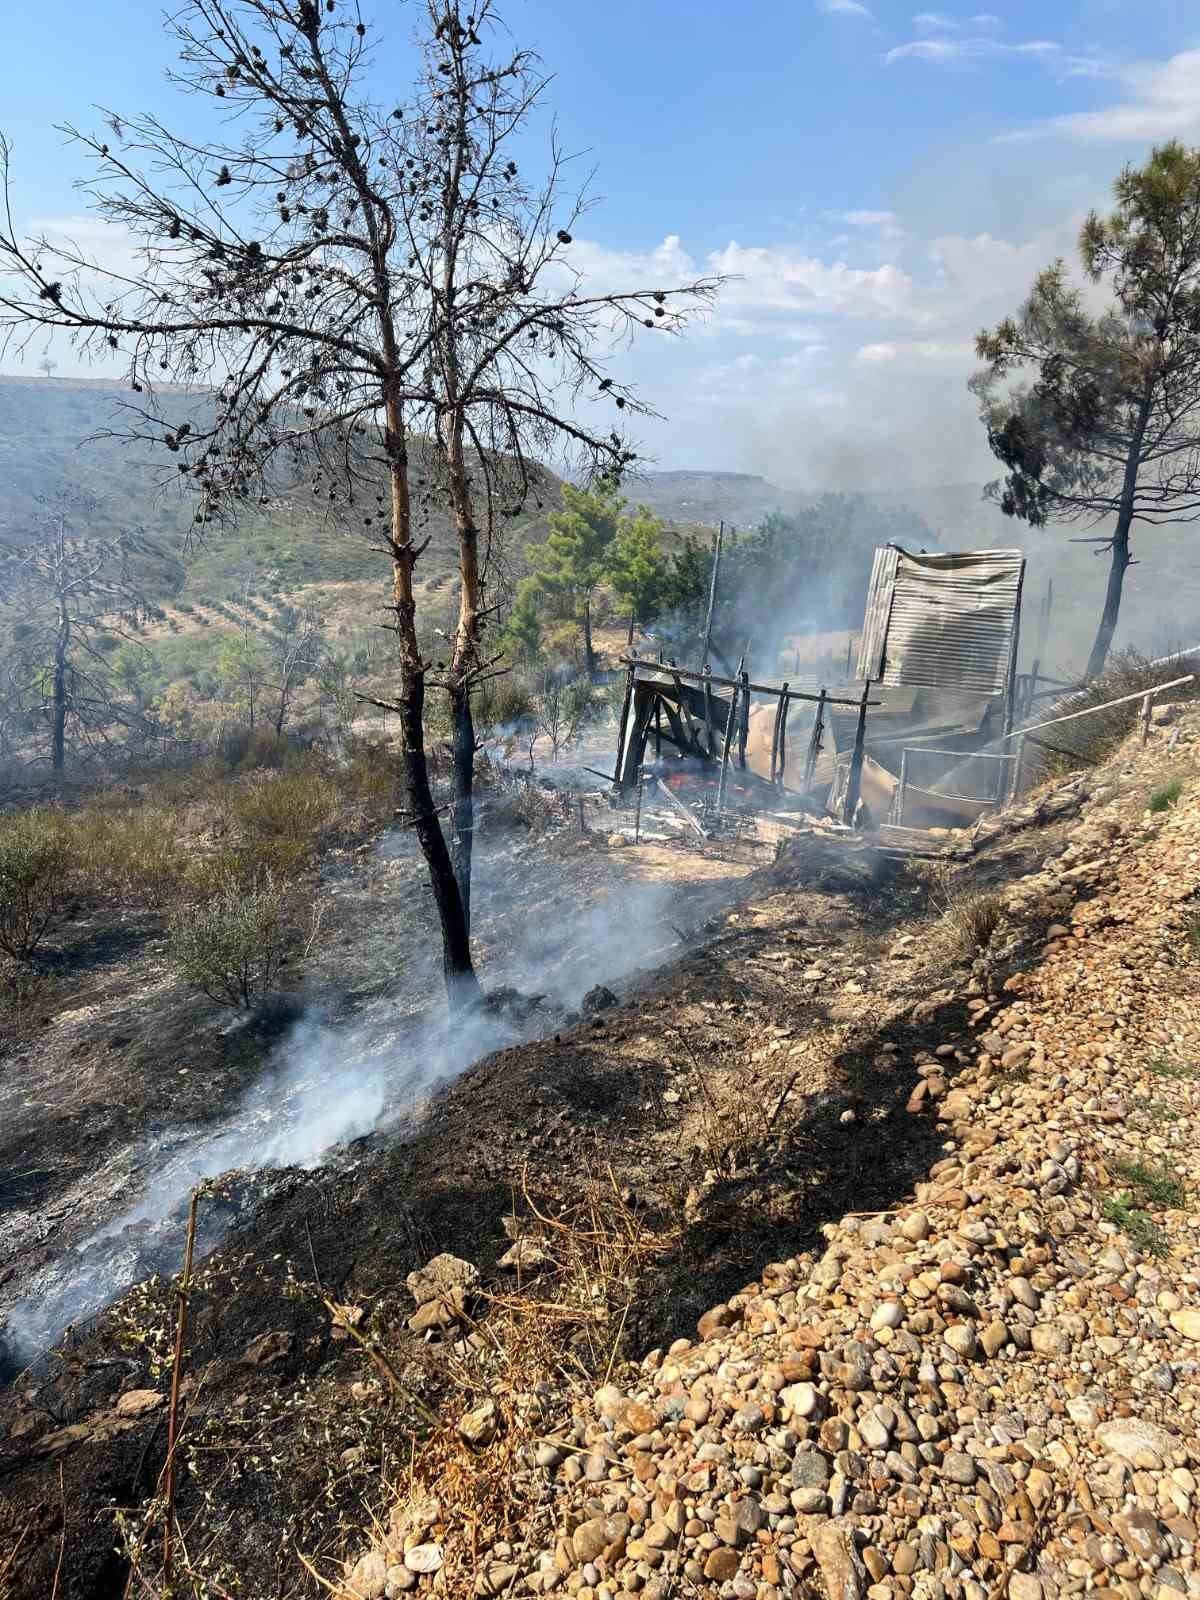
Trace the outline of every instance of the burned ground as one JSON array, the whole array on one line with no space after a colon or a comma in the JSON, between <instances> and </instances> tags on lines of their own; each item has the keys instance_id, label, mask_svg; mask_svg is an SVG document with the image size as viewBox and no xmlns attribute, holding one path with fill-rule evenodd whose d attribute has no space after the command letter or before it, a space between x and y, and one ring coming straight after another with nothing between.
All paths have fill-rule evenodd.
<instances>
[{"instance_id":1,"label":"burned ground","mask_svg":"<svg viewBox=\"0 0 1200 1600\"><path fill-rule=\"evenodd\" d=\"M443 1249L477 1263L487 1284L501 1282L502 1218L528 1194L547 1215L570 1209L588 1175L607 1172L663 1247L636 1286L622 1343L639 1350L690 1332L698 1315L769 1260L813 1247L830 1218L894 1205L938 1154L935 1125L906 1111L915 1072L895 1066L961 1023L961 1001L938 989L936 959L904 948L904 935L933 925L927 882L894 862L810 838L747 878L747 863L695 856L697 881L672 897L663 946L686 945L669 963L630 982L618 1006L490 1055L442 1089L409 1129L368 1134L315 1172L286 1169L215 1189L201 1204L232 1230L205 1266L193 1302L189 1347L191 1455L181 1484L181 1513L193 1544L255 1595L303 1594L308 1578L294 1554L334 1555L399 1465L409 1434L402 1420L349 1396L365 1365L361 1351L333 1338L323 1299L364 1305L401 1368L422 1354L407 1330L406 1274ZM22 1543L10 1580L15 1595L46 1595L62 1553L61 1595L98 1600L123 1594L129 1569L114 1557L114 1506L135 1516L153 1496L166 1449L161 1409L148 1420L115 1415L121 1392L161 1386L173 1304L168 1283L153 1281L12 1386L0 1401L0 1463L6 1536ZM635 878L633 855L563 832L503 859L503 873L524 883L532 916L557 917ZM243 1088L248 1037L178 1021L171 1048L186 1049L214 1114ZM373 865L362 888L348 870L333 932L358 959L340 980L359 997L377 989L362 938L389 939L380 919ZM1053 828L1001 837L972 870L1000 879L1027 869L1055 845ZM121 1117L152 1117L174 1103L143 1065L134 1082L103 1078L105 1101L128 1095ZM107 1042L135 1026L107 1015L84 1033L90 1075L108 1067ZM48 1168L72 1138L69 1095L55 1117L39 1123ZM680 870L665 846L638 852L640 870L669 877ZM276 1334L265 1366L247 1358L263 1334ZM96 1133L99 1145L126 1126L115 1113ZM143 1018L143 1050L167 1035ZM130 974L130 1009L145 996ZM492 980L506 974L498 942Z\"/></svg>"}]
</instances>

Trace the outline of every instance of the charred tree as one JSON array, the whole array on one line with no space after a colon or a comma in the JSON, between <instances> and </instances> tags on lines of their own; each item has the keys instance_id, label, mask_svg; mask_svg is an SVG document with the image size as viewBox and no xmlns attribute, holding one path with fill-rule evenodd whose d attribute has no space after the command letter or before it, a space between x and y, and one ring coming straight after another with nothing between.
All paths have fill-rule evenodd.
<instances>
[{"instance_id":1,"label":"charred tree","mask_svg":"<svg viewBox=\"0 0 1200 1600\"><path fill-rule=\"evenodd\" d=\"M1200 519L1200 154L1174 142L1155 149L1143 168L1126 168L1115 184L1116 210L1109 216L1089 215L1080 235L1080 258L1086 277L1111 289L1111 309L1093 316L1060 261L1039 275L1021 312L977 339L977 353L988 365L972 379L991 448L1007 474L987 490L1005 512L1040 527L1050 522L1111 523L1093 542L1110 557L1104 604L1087 667L1088 677L1103 671L1118 620L1134 527Z\"/></svg>"},{"instance_id":2,"label":"charred tree","mask_svg":"<svg viewBox=\"0 0 1200 1600\"><path fill-rule=\"evenodd\" d=\"M381 106L366 91L370 36L356 9L308 0L188 0L167 25L179 48L178 84L214 112L211 137L172 131L155 117L111 118L106 136L66 130L94 162L91 207L132 239L144 265L132 276L113 272L63 241L22 237L9 210L0 228L0 328L18 350L42 330L58 330L88 356L123 357L131 391L128 436L157 442L178 458L176 480L196 494L196 536L301 478L332 515L376 541L391 563L390 621L396 644L396 694L385 706L400 717L405 811L423 852L441 921L446 987L453 1003L477 994L468 941L475 744L470 695L493 669L480 644L499 597L489 582L496 533L541 479L537 461L551 445L574 444L587 472L620 470L633 456L618 429L579 422L585 403L636 411L636 397L603 374L594 346L612 330L673 329L716 288L711 282L590 296L569 263L570 227L556 220L561 159L554 150L546 183L525 189L509 150L545 85L528 53L491 58L498 20L489 0L467 11L454 0L428 0L422 11L423 73L409 104ZM425 661L418 636L415 573L434 501L453 513L462 596L449 662ZM450 845L438 815L426 754L423 718L428 687L448 692L456 729ZM195 422L167 428L153 399L156 382L215 385ZM416 447L439 468L414 487L410 461Z\"/></svg>"}]
</instances>

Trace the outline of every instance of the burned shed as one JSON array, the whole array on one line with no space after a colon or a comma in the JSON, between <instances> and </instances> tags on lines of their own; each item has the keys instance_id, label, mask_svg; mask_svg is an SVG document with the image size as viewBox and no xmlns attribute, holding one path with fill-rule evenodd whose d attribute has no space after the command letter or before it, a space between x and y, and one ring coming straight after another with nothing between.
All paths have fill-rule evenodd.
<instances>
[{"instance_id":1,"label":"burned shed","mask_svg":"<svg viewBox=\"0 0 1200 1600\"><path fill-rule=\"evenodd\" d=\"M630 656L616 772L617 787L626 791L636 783L652 743L655 765L691 773L702 782L719 781L723 798L729 773L750 803L769 794L850 820L921 827L966 825L1003 802L1010 789L1014 757L1000 742L1012 726L1024 556L1012 550L912 554L890 544L875 551L855 683L836 688L797 678L777 684L752 682L744 671L727 677Z\"/></svg>"},{"instance_id":2,"label":"burned shed","mask_svg":"<svg viewBox=\"0 0 1200 1600\"><path fill-rule=\"evenodd\" d=\"M876 549L856 667L859 678L873 682L882 707L869 718L866 756L894 781L889 820L901 824L965 824L1002 801L1011 780L1012 755L995 747L1012 726L1025 557L1018 549L912 554L892 545ZM846 749L849 730L834 723L833 736L839 751Z\"/></svg>"}]
</instances>

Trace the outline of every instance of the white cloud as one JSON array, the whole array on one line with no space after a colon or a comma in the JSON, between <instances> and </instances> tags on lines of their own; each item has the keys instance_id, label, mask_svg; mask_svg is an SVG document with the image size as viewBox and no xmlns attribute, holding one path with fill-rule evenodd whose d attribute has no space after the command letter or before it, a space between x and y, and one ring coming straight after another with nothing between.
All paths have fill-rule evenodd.
<instances>
[{"instance_id":1,"label":"white cloud","mask_svg":"<svg viewBox=\"0 0 1200 1600\"><path fill-rule=\"evenodd\" d=\"M827 15L841 15L872 19L874 14L869 8L858 0L817 0L818 10Z\"/></svg>"},{"instance_id":2,"label":"white cloud","mask_svg":"<svg viewBox=\"0 0 1200 1600\"><path fill-rule=\"evenodd\" d=\"M971 29L978 33L998 31L1002 28L1001 20L993 14L985 12L975 14L965 19L954 18L943 12L928 11L915 14L912 18L913 27L919 33L953 33Z\"/></svg>"},{"instance_id":3,"label":"white cloud","mask_svg":"<svg viewBox=\"0 0 1200 1600\"><path fill-rule=\"evenodd\" d=\"M943 65L968 65L989 59L1005 57L1030 57L1051 60L1061 57L1062 48L1058 43L1048 40L1035 40L1014 44L1007 44L990 37L951 37L941 36L914 40L889 50L883 59L889 64L909 60L920 60Z\"/></svg>"},{"instance_id":4,"label":"white cloud","mask_svg":"<svg viewBox=\"0 0 1200 1600\"><path fill-rule=\"evenodd\" d=\"M861 209L848 211L842 214L843 220L852 226L866 228L894 226L896 222L895 214L889 211Z\"/></svg>"},{"instance_id":5,"label":"white cloud","mask_svg":"<svg viewBox=\"0 0 1200 1600\"><path fill-rule=\"evenodd\" d=\"M1161 63L1141 63L1114 70L1108 69L1124 85L1125 99L1100 111L1062 115L1043 125L1041 132L1057 132L1080 142L1147 141L1200 134L1200 49L1181 52ZM1037 129L1010 138L1037 136Z\"/></svg>"},{"instance_id":6,"label":"white cloud","mask_svg":"<svg viewBox=\"0 0 1200 1600\"><path fill-rule=\"evenodd\" d=\"M722 305L751 306L760 312L835 315L854 317L907 317L911 312L914 286L909 275L890 262L872 269L855 268L842 261L825 262L818 257L782 247L744 246L733 240L722 250L710 253L705 264L712 272L735 276L721 296Z\"/></svg>"},{"instance_id":7,"label":"white cloud","mask_svg":"<svg viewBox=\"0 0 1200 1600\"><path fill-rule=\"evenodd\" d=\"M877 365L899 361L942 364L968 369L974 357L974 346L972 341L964 339L922 340L902 342L886 341L863 345L854 353L855 364Z\"/></svg>"}]
</instances>

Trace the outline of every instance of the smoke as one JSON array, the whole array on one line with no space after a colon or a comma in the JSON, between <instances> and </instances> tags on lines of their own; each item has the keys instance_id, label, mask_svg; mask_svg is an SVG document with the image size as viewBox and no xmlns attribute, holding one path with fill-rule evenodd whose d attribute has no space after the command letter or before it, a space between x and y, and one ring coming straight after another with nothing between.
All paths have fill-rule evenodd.
<instances>
[{"instance_id":1,"label":"smoke","mask_svg":"<svg viewBox=\"0 0 1200 1600\"><path fill-rule=\"evenodd\" d=\"M394 997L377 1001L353 1023L338 1025L314 1010L301 1017L273 1049L262 1075L234 1108L213 1125L172 1127L142 1141L119 1162L121 1172L106 1187L125 1196L125 1204L84 1240L33 1274L0 1327L0 1383L12 1376L141 1280L179 1270L187 1199L198 1183L230 1173L263 1175L284 1168L315 1169L357 1138L380 1130L400 1135L417 1126L432 1093L491 1051L562 1025L563 1015L596 983L614 984L665 956L678 941L669 919L680 892L668 884L617 884L609 872L599 886L551 860L541 875L532 857L539 845L477 847L474 883L475 931L485 989L508 987L546 997L543 1010L482 1008L457 1016L403 1013ZM203 1205L200 1251L209 1251L257 1198L263 1184L220 1185L231 1197ZM386 859L409 853L411 834L391 834L380 843ZM432 955L426 951L415 972L426 992L438 982Z\"/></svg>"}]
</instances>

